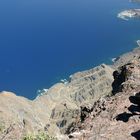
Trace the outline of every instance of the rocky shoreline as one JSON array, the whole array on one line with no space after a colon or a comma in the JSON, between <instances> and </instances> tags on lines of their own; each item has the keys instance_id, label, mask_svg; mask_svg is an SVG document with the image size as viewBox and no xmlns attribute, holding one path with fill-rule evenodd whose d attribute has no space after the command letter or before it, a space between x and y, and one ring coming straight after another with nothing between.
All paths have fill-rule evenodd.
<instances>
[{"instance_id":1,"label":"rocky shoreline","mask_svg":"<svg viewBox=\"0 0 140 140\"><path fill-rule=\"evenodd\" d=\"M7 92L2 92L0 95L0 100L1 104L0 109L0 126L5 126L0 129L0 140L18 140L22 139L26 134L42 132L48 133L54 136L59 140L66 140L70 138L79 140L85 135L86 135L84 139L95 139L95 131L91 131L96 125L96 129L102 129L98 126L103 124L108 128L107 123L114 123L111 121L107 122L101 121L102 117L101 112L108 118L114 111L113 117L116 117L120 112L125 110L118 108L122 103L117 103L111 100L120 100L117 102L121 102L125 105L122 100L127 98L135 92L139 92L140 86L139 78L140 52L140 46L131 51L117 58L112 66L108 66L103 64L92 69L85 71L76 73L71 76L71 80L66 84L62 83L58 83L52 87L48 90L43 95L32 101L25 98L17 96L13 93ZM104 111L106 107L104 106L109 106L108 110L111 114ZM96 139L100 140L101 135L96 135ZM112 134L112 139L114 140L113 137L120 138ZM115 126L119 127L115 120ZM116 107L119 109L117 113ZM129 104L128 100L126 104ZM111 108L113 105L113 111ZM89 135L92 135L91 138ZM130 84L132 81L132 85ZM107 135L107 133L103 135ZM127 73L130 72L130 74Z\"/></svg>"},{"instance_id":2,"label":"rocky shoreline","mask_svg":"<svg viewBox=\"0 0 140 140\"><path fill-rule=\"evenodd\" d=\"M140 39L137 42L138 47L134 49L130 52L124 54L115 59L113 64L111 65L102 64L96 67L86 71L78 72L70 76L70 81L63 80L62 82L56 84L47 90L43 90L43 93L34 100L29 100L23 97L17 96L13 93L4 91L0 93L0 140L62 140L70 140L68 139L77 140L125 140L127 137L127 140L140 140L140 68ZM140 15L140 9L135 10L127 11L121 13L120 16L129 17L135 17L136 15ZM41 133L40 137L37 135Z\"/></svg>"}]
</instances>

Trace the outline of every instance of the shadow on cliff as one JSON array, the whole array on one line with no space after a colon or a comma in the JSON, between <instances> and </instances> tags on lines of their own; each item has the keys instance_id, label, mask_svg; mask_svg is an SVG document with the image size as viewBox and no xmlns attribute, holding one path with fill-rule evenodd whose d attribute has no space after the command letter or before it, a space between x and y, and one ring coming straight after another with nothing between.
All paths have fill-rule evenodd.
<instances>
[{"instance_id":1,"label":"shadow on cliff","mask_svg":"<svg viewBox=\"0 0 140 140\"><path fill-rule=\"evenodd\" d=\"M140 140L140 130L132 133L131 132L131 136L135 137L137 140Z\"/></svg>"},{"instance_id":2,"label":"shadow on cliff","mask_svg":"<svg viewBox=\"0 0 140 140\"><path fill-rule=\"evenodd\" d=\"M130 117L134 116L130 113L123 112L125 113L122 113L117 116L116 115L116 120L119 121L128 122Z\"/></svg>"},{"instance_id":3,"label":"shadow on cliff","mask_svg":"<svg viewBox=\"0 0 140 140\"><path fill-rule=\"evenodd\" d=\"M120 114L116 116L116 120L119 121L128 122L130 117L134 116L135 115L139 115L140 109L140 107L135 105L130 105L132 106L128 107L128 111L129 109L130 113L125 112Z\"/></svg>"},{"instance_id":4,"label":"shadow on cliff","mask_svg":"<svg viewBox=\"0 0 140 140\"><path fill-rule=\"evenodd\" d=\"M133 102L132 106L131 104L129 108L128 106L128 110L130 113L125 112L120 114L116 116L116 120L118 121L122 121L126 123L127 122L128 122L130 117L132 117L136 115L140 116L140 92L138 93L134 96L130 96L129 99L132 104ZM140 140L140 129L139 131L133 132L132 131L131 136L137 138L135 139Z\"/></svg>"},{"instance_id":5,"label":"shadow on cliff","mask_svg":"<svg viewBox=\"0 0 140 140\"><path fill-rule=\"evenodd\" d=\"M115 71L113 72L114 82L112 83L112 87L113 91L112 89L113 96L114 95L119 92L121 91L121 86L122 84L125 80L124 71L120 72L119 71Z\"/></svg>"},{"instance_id":6,"label":"shadow on cliff","mask_svg":"<svg viewBox=\"0 0 140 140\"><path fill-rule=\"evenodd\" d=\"M140 92L135 95L135 96L130 96L129 99L131 103L136 104L136 105L132 105L127 109L133 113L133 115L140 115ZM135 137L137 140L140 140L140 130L132 133L131 133L131 136ZM137 105L137 106L136 105Z\"/></svg>"},{"instance_id":7,"label":"shadow on cliff","mask_svg":"<svg viewBox=\"0 0 140 140\"><path fill-rule=\"evenodd\" d=\"M130 96L129 99L131 103L134 103L131 105L130 106L129 108L128 106L128 111L131 113L124 112L116 116L116 120L119 121L128 122L130 117L134 116L135 115L140 115L140 101L137 97L133 96ZM136 104L137 105L133 105L134 104Z\"/></svg>"},{"instance_id":8,"label":"shadow on cliff","mask_svg":"<svg viewBox=\"0 0 140 140\"><path fill-rule=\"evenodd\" d=\"M140 108L140 92L138 92L138 94L137 92L135 96L130 96L129 98L130 102L139 106Z\"/></svg>"},{"instance_id":9,"label":"shadow on cliff","mask_svg":"<svg viewBox=\"0 0 140 140\"><path fill-rule=\"evenodd\" d=\"M131 105L128 109L132 114L133 115L139 115L140 109L140 107L135 105Z\"/></svg>"}]
</instances>

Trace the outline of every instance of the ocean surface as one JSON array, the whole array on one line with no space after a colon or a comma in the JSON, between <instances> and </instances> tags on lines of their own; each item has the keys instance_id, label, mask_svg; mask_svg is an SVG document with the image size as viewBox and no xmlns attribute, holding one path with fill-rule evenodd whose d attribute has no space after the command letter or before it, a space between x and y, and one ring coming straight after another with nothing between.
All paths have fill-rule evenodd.
<instances>
[{"instance_id":1,"label":"ocean surface","mask_svg":"<svg viewBox=\"0 0 140 140\"><path fill-rule=\"evenodd\" d=\"M6 90L14 92L19 95L32 99L36 97L38 89L48 88L62 79L67 78L73 73L91 68L101 63L111 63L111 58L115 57L136 47L136 40L140 39L140 19L125 21L117 18L117 14L123 10L131 8L140 8L140 4L135 3L131 3L127 0L1 0L0 3L0 91Z\"/></svg>"}]
</instances>

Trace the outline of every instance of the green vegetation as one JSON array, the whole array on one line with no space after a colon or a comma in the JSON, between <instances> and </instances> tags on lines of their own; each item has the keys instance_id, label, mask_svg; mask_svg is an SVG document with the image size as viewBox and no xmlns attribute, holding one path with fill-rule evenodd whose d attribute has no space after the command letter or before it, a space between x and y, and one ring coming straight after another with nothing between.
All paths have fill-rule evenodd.
<instances>
[{"instance_id":1,"label":"green vegetation","mask_svg":"<svg viewBox=\"0 0 140 140\"><path fill-rule=\"evenodd\" d=\"M2 123L0 123L0 132L2 132L5 128L4 124Z\"/></svg>"},{"instance_id":2,"label":"green vegetation","mask_svg":"<svg viewBox=\"0 0 140 140\"><path fill-rule=\"evenodd\" d=\"M25 136L23 140L57 140L57 139L51 136L50 136L47 134L43 132L36 134L32 134Z\"/></svg>"}]
</instances>

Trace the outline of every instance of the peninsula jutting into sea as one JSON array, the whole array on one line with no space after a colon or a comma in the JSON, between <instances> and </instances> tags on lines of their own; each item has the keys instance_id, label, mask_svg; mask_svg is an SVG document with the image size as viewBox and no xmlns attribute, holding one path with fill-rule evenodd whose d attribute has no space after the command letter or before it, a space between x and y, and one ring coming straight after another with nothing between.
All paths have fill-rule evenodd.
<instances>
[{"instance_id":1,"label":"peninsula jutting into sea","mask_svg":"<svg viewBox=\"0 0 140 140\"><path fill-rule=\"evenodd\" d=\"M0 140L71 140L126 140L140 140L140 40L137 39L135 43L138 46L131 51L123 54L114 59L113 64L108 65L103 63L91 69L75 73L70 76L69 81L65 80L62 80L48 89L39 90L40 95L32 101L22 96L18 96L14 93L6 91L0 92ZM132 9L130 10L125 10L118 14L118 17L124 19L140 17L139 9ZM129 22L128 20L125 24Z\"/></svg>"}]
</instances>

